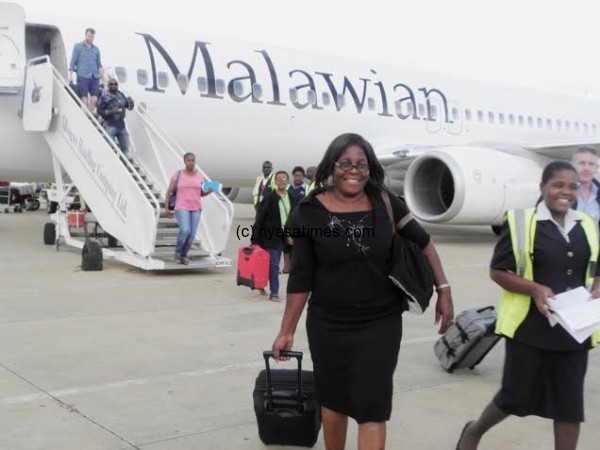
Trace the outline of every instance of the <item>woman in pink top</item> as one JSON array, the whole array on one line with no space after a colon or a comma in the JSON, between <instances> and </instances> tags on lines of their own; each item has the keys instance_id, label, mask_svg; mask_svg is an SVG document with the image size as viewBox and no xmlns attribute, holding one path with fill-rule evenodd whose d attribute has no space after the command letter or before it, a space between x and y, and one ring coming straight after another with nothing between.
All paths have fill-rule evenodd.
<instances>
[{"instance_id":1,"label":"woman in pink top","mask_svg":"<svg viewBox=\"0 0 600 450\"><path fill-rule=\"evenodd\" d=\"M187 256L195 237L200 218L202 207L200 198L213 192L210 188L205 191L202 188L204 180L203 176L195 167L195 155L192 153L185 153L184 158L185 168L174 173L171 179L165 198L165 213L168 218L173 217L173 211L169 210L170 197L176 189L176 197L174 209L174 214L179 227L175 252L175 260L185 265L190 264Z\"/></svg>"}]
</instances>

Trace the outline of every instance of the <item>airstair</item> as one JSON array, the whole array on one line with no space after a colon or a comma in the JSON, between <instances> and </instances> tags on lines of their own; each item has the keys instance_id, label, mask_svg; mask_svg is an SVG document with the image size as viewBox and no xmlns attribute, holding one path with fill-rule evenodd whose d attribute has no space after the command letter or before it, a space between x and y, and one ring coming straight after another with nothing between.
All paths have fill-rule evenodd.
<instances>
[{"instance_id":1,"label":"airstair","mask_svg":"<svg viewBox=\"0 0 600 450\"><path fill-rule=\"evenodd\" d=\"M231 266L231 260L220 256L226 245L233 219L233 206L227 197L219 191L202 198L203 211L195 241L189 255L189 266L174 262L174 248L178 229L176 220L164 217L164 197L170 178L176 170L182 168L184 150L162 130L141 103L128 113L126 121L130 137L130 148L127 157L109 137L94 116L87 110L62 76L52 65L46 55L29 61L27 65L22 108L23 125L26 130L42 132L52 151L59 204L58 211L51 216L53 222L44 229L45 243L67 244L82 249L84 268L86 256L92 258L101 251L104 258L113 258L145 270L179 270ZM80 211L69 211L67 199L73 195L73 185L85 204ZM84 223L72 223L81 216ZM73 229L85 230L77 236ZM211 179L203 173L206 180Z\"/></svg>"}]
</instances>

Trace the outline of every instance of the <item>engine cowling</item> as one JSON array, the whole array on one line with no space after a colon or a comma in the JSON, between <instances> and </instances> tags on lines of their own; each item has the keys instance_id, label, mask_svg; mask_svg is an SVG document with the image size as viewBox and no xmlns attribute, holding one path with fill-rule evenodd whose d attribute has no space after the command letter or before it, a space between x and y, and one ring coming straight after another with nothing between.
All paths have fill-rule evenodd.
<instances>
[{"instance_id":1,"label":"engine cowling","mask_svg":"<svg viewBox=\"0 0 600 450\"><path fill-rule=\"evenodd\" d=\"M501 224L505 212L510 209L532 207L539 196L539 185L543 168L550 159L529 153L525 156L485 147L460 147L456 146L435 150L418 157L410 166L407 172L404 189L408 206L415 217L426 222L444 222L458 224Z\"/></svg>"}]
</instances>

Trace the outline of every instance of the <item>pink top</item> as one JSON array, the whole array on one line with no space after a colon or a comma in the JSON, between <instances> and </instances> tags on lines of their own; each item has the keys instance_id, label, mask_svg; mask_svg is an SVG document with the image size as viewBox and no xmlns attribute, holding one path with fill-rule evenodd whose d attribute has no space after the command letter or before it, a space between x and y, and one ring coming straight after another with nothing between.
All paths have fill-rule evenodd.
<instances>
[{"instance_id":1,"label":"pink top","mask_svg":"<svg viewBox=\"0 0 600 450\"><path fill-rule=\"evenodd\" d=\"M179 182L177 184L177 178L179 171L176 171L173 176L173 179L176 183L176 195L175 210L182 209L190 211L202 210L201 201L201 190L204 179L199 171L197 171L192 175L187 174L185 170L182 170L179 178Z\"/></svg>"}]
</instances>

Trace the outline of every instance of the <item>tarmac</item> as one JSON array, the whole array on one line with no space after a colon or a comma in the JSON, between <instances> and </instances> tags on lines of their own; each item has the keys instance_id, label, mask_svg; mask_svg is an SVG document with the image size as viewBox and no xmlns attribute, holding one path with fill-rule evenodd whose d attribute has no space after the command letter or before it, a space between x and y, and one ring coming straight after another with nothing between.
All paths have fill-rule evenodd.
<instances>
[{"instance_id":1,"label":"tarmac","mask_svg":"<svg viewBox=\"0 0 600 450\"><path fill-rule=\"evenodd\" d=\"M0 449L107 449L180 450L199 449L254 450L268 448L259 440L252 399L254 380L264 365L261 352L269 348L278 330L285 303L274 303L235 283L235 267L183 273L147 273L114 261L105 261L102 272L81 272L79 251L42 244L43 224L49 219L43 210L19 214L0 214ZM394 378L393 414L387 428L387 449L454 449L464 422L477 416L499 388L504 350L500 343L475 370L442 371L432 349L437 336L432 307L422 316L406 315L399 363ZM496 238L488 227L463 227L429 226L453 289L455 310L497 304L501 290L488 278L488 265ZM485 435L479 449L553 449L553 430L551 420L529 417L508 419ZM600 420L600 352L591 351L585 390L587 423L582 426L579 450L600 449L600 428L592 425ZM234 258L241 243L234 234L237 225L250 225L253 211L250 205L236 204L236 219L225 255ZM305 352L304 366L311 367L303 317L296 335L296 349ZM356 449L356 425L350 421L347 449ZM314 449L325 449L322 432ZM281 363L278 367L293 368L293 363ZM288 276L282 276L283 289Z\"/></svg>"}]
</instances>

